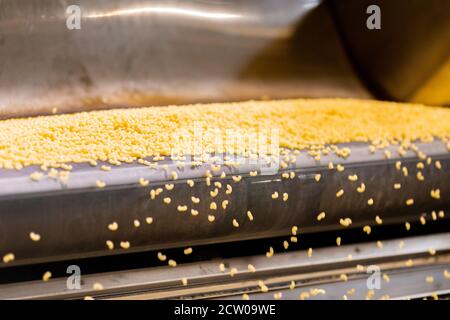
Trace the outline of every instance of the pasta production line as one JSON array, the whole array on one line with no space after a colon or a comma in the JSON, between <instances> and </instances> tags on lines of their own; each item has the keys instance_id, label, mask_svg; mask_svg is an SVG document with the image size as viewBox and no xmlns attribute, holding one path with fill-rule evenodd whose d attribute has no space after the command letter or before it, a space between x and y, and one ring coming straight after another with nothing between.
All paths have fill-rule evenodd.
<instances>
[{"instance_id":1,"label":"pasta production line","mask_svg":"<svg viewBox=\"0 0 450 320\"><path fill-rule=\"evenodd\" d=\"M320 0L112 0L106 1L0 0L0 258L0 299L447 299L450 292L450 71L450 2L443 0L356 1ZM380 285L368 284L374 269L380 271ZM381 27L369 27L370 19L380 19Z\"/></svg>"}]
</instances>

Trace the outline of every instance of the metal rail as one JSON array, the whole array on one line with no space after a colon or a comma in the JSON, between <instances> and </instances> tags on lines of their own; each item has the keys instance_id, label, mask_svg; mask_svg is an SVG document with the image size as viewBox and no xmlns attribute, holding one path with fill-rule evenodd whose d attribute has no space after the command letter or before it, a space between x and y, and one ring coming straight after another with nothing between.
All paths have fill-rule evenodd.
<instances>
[{"instance_id":1,"label":"metal rail","mask_svg":"<svg viewBox=\"0 0 450 320\"><path fill-rule=\"evenodd\" d=\"M361 285L368 275L365 268L362 270L356 266L378 265L382 271L391 274L392 283L385 288L407 281L408 272L411 272L410 285L404 287L398 295L394 293L391 297L415 296L420 288L420 294L429 293L435 291L446 292L450 291L450 279L446 279L442 273L446 268L450 270L450 233L439 234L384 241L381 249L374 243L368 243L316 249L310 258L305 251L299 251L276 254L270 259L263 256L253 256L180 265L176 268L160 267L122 271L82 276L82 287L78 290L69 290L66 285L66 278L53 279L47 282L35 281L0 285L0 299L67 299L82 298L87 295L105 299L118 298L125 299L208 298L236 297L237 292L258 292L257 286L258 280L263 280L272 293L286 288L286 284L295 281L298 290L306 291L313 287L327 287L325 298L341 298L345 292L343 288L357 282ZM435 276L433 284L427 284L422 276L426 274ZM94 283L101 283L104 290L98 291L93 289ZM338 279L343 272L349 276L348 282ZM256 272L250 272L247 267L250 263L256 268ZM232 278L229 273L232 267L238 271ZM219 268L220 262L227 266L224 273ZM413 259L413 268L405 263L409 259ZM188 279L188 287L182 284L182 278ZM436 255L429 255L430 247L436 251ZM356 297L361 297L362 293L360 289ZM399 274L399 282L394 282ZM294 296L298 297L298 292L294 291ZM439 271L441 276L436 276Z\"/></svg>"}]
</instances>

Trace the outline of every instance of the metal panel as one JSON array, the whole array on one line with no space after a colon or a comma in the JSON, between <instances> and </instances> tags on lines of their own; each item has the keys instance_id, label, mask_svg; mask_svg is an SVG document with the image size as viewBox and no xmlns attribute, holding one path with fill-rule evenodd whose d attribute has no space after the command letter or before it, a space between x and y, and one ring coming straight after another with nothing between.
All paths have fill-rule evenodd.
<instances>
[{"instance_id":1,"label":"metal panel","mask_svg":"<svg viewBox=\"0 0 450 320\"><path fill-rule=\"evenodd\" d=\"M53 108L58 108L58 113L123 106L143 106L215 101L234 101L248 99L302 97L347 97L366 98L371 97L356 77L341 45L327 7L319 0L234 0L230 1L168 0L114 0L102 1L82 0L74 1L32 0L26 1L0 0L0 118L51 113ZM66 7L75 3L81 7L81 30L69 30L66 26Z\"/></svg>"},{"instance_id":2,"label":"metal panel","mask_svg":"<svg viewBox=\"0 0 450 320\"><path fill-rule=\"evenodd\" d=\"M375 216L380 215L385 223L416 221L430 211L450 208L450 184L450 156L443 142L436 141L432 143L417 143L418 148L435 160L440 160L443 169L439 170L432 163L423 169L424 182L416 179L418 157L411 150L401 160L411 173L406 177L394 165L397 159L394 146L391 147L393 158L387 161L382 150L371 155L366 144L350 144L352 152L346 160L330 154L317 161L304 152L285 171L296 171L294 179L281 179L281 172L267 172L258 164L244 164L236 168L222 165L209 186L205 183L206 166L192 168L188 165L178 170L176 161L164 160L169 167L154 169L138 164L123 164L108 172L86 165L76 165L66 184L49 178L34 183L27 175L36 168L31 167L18 171L0 171L0 240L3 254L13 252L17 258L14 262L0 267L72 258L165 248L266 237L289 235L292 225L299 225L302 232L343 228L340 224L340 218L352 218L354 227L375 223ZM330 161L344 164L345 172L327 169ZM148 191L160 187L165 190L154 200L150 199ZM430 190L439 188L443 196L438 200L430 198ZM38 242L31 241L28 234L32 231L41 234L43 238ZM215 189L214 181L223 183L214 199L209 193ZM94 185L97 178L106 181L107 186L101 190ZM113 233L106 226L115 220L120 228ZM127 250L119 248L120 241L130 241L132 247ZM138 182L140 177L151 180L150 186L142 187ZM114 241L116 250L107 250L105 243L108 239ZM231 175L243 174L242 182L232 182ZM363 181L367 190L360 194L355 188ZM326 219L318 222L316 218L320 211L326 211ZM347 179L349 174L358 174L359 180L353 183ZM178 171L178 179L174 181L170 179L172 170ZM177 205L187 205L187 212L178 212ZM164 189L166 183L175 184L172 192ZM344 188L345 195L338 199L335 192ZM191 196L200 197L200 204L191 203ZM195 186L190 188L185 179L195 179ZM247 218L247 209L254 214L254 222ZM150 226L145 223L147 215L155 220ZM231 194L226 194L226 183L234 188ZM259 170L259 176L249 176L250 170ZM136 218L142 223L138 229L132 225ZM393 190L394 183L402 183L401 190ZM414 198L414 206L406 206L405 201ZM224 199L230 201L225 211L221 204ZM217 202L217 210L210 210L211 201ZM173 201L166 205L162 199L169 196ZM190 214L190 208L198 210L198 217ZM318 182L313 177L319 172L323 178ZM217 219L210 223L207 218L211 213ZM239 229L233 226L232 219L239 221ZM271 196L276 190L280 197L274 200ZM288 193L290 199L282 201L283 193ZM219 177L222 170L228 175L223 179ZM373 197L374 203L371 207L366 202Z\"/></svg>"}]
</instances>

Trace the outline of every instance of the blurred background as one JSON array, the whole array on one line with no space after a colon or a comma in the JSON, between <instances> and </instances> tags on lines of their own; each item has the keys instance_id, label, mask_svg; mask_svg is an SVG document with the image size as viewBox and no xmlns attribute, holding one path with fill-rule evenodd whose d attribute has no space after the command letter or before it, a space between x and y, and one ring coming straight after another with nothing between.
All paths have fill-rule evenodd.
<instances>
[{"instance_id":1,"label":"blurred background","mask_svg":"<svg viewBox=\"0 0 450 320\"><path fill-rule=\"evenodd\" d=\"M0 118L128 106L142 106L256 99L310 97L339 97L370 98L444 105L450 104L450 2L445 0L345 0L341 1L301 0L98 0L71 1L37 0L22 1L0 0ZM381 11L381 30L371 30L366 27L368 5L378 5ZM68 29L66 22L73 12L66 10L72 4L80 7L80 29Z\"/></svg>"}]
</instances>

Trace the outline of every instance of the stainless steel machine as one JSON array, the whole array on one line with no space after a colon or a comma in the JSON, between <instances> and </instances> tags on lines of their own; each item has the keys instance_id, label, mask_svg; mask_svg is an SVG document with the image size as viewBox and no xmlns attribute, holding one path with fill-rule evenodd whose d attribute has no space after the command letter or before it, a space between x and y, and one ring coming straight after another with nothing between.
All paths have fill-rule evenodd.
<instances>
[{"instance_id":1,"label":"stainless steel machine","mask_svg":"<svg viewBox=\"0 0 450 320\"><path fill-rule=\"evenodd\" d=\"M247 210L259 213L255 223L242 225L236 232L226 216L212 227L206 221L174 214L163 204L148 201L148 189L164 188L170 179L167 172L178 167L176 161L165 160L168 170L151 170L138 164L124 164L108 173L108 187L99 191L86 182L86 177L105 177L101 169L82 164L75 165L68 183L51 180L35 185L28 178L36 168L31 167L18 171L0 169L0 255L12 250L17 258L12 264L0 264L0 298L144 298L241 298L243 293L251 294L251 299L272 298L275 291L285 298L337 299L445 297L450 291L446 270L450 270L450 225L447 219L450 207L450 155L442 142L418 143L421 150L443 165L440 173L427 169L427 185L439 187L443 196L439 201L430 202L428 191L419 183L405 183L406 190L415 196L416 207L408 209L403 206L405 199L393 196L387 187L399 179L394 164L399 157L386 160L383 154L370 154L365 145L351 143L352 155L345 163L346 168L359 176L372 191L376 206L370 207L353 197L337 204L331 191L348 182L326 168L329 161L340 162L334 155L325 156L318 164L302 153L285 171L295 171L297 178L285 184L277 174L253 177L248 175L249 168L227 168L229 176L243 174L243 182L235 187L230 201L238 217L245 217ZM259 0L208 1L132 0L95 1L33 0L24 2L0 0L0 118L8 118L121 107L299 97L351 97L450 105L450 3L444 0L384 1ZM205 167L184 169L175 183L177 200L189 199L192 192L207 194L211 189L198 183L192 190L185 180L201 181ZM260 196L272 187L282 188L296 200L284 206L275 206ZM381 8L381 30L371 30L366 27L367 7L374 3ZM368 266L378 266L383 273L383 286L375 291L367 287ZM81 271L81 288L67 287L67 267L76 265ZM71 4L80 8L80 28L71 29L67 25ZM283 241L290 238L292 225L299 225L303 235L285 251ZM45 234L38 249L25 237L31 228ZM133 243L132 248L108 250L104 244L109 239L118 243L125 239ZM415 152L408 152L401 160L412 171L421 159ZM328 222L319 226L311 215L326 205ZM159 226L145 225L138 229L132 226L133 218L143 221L150 214ZM338 221L344 211L353 221L352 228L341 230ZM383 218L369 237L361 231L362 226L375 223L377 216ZM179 266L172 268L158 257L158 251L177 261ZM106 226L116 220L122 227L111 237ZM145 174L152 184L144 189L135 182ZM269 292L261 292L257 282L263 278ZM39 280L47 270L54 274L50 281ZM270 246L276 253L269 260L264 256ZM313 180L318 172L326 178L321 184ZM186 256L182 250L192 246L194 254ZM404 221L411 221L412 230L405 230ZM248 270L248 263L256 267L256 272ZM433 276L433 284L424 281ZM343 244L336 246L337 236Z\"/></svg>"}]
</instances>

